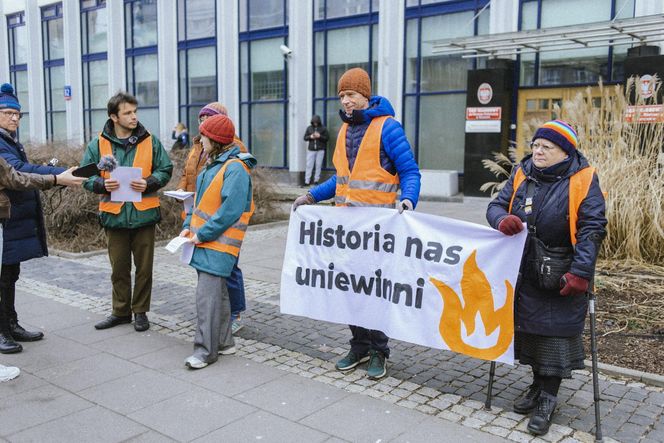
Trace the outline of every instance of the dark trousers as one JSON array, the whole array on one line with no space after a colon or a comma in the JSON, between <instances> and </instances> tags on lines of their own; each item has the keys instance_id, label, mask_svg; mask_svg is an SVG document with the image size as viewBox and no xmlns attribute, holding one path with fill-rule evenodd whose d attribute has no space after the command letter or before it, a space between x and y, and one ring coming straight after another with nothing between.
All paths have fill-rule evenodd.
<instances>
[{"instance_id":1,"label":"dark trousers","mask_svg":"<svg viewBox=\"0 0 664 443\"><path fill-rule=\"evenodd\" d=\"M230 275L226 280L227 284L227 288L230 300L231 312L232 318L238 318L240 313L246 310L246 304L244 286L243 275L241 270L238 266L237 260Z\"/></svg>"},{"instance_id":2,"label":"dark trousers","mask_svg":"<svg viewBox=\"0 0 664 443\"><path fill-rule=\"evenodd\" d=\"M118 316L130 316L132 312L137 313L144 313L150 311L155 235L155 225L132 229L105 229L108 243L108 252L112 270L111 279L113 288L112 293L112 314ZM132 255L136 270L135 279L132 295L131 276Z\"/></svg>"},{"instance_id":3,"label":"dark trousers","mask_svg":"<svg viewBox=\"0 0 664 443\"><path fill-rule=\"evenodd\" d=\"M15 264L3 264L0 276L0 331L9 329L9 322L12 320L17 321L17 314L15 310L15 286L20 274L20 263Z\"/></svg>"},{"instance_id":4,"label":"dark trousers","mask_svg":"<svg viewBox=\"0 0 664 443\"><path fill-rule=\"evenodd\" d=\"M349 325L353 337L350 341L351 351L361 356L367 355L370 350L379 351L384 354L386 358L389 358L390 350L388 346L388 342L389 338L381 331L377 330L371 330L357 326Z\"/></svg>"}]
</instances>

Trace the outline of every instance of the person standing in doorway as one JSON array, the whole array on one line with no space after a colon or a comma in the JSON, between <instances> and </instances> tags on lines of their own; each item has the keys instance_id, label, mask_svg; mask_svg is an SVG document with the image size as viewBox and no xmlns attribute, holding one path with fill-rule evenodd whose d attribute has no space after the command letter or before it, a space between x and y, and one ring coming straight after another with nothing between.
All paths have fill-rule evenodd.
<instances>
[{"instance_id":1,"label":"person standing in doorway","mask_svg":"<svg viewBox=\"0 0 664 443\"><path fill-rule=\"evenodd\" d=\"M308 142L305 177L304 178L305 186L309 186L312 179L316 185L320 182L321 170L329 136L327 128L322 125L320 116L314 114L311 120L311 125L307 127L304 136L304 140Z\"/></svg>"},{"instance_id":2,"label":"person standing in doorway","mask_svg":"<svg viewBox=\"0 0 664 443\"><path fill-rule=\"evenodd\" d=\"M132 322L132 312L135 320L134 327L135 331L146 331L149 327L147 313L150 309L155 235L155 226L160 220L160 203L156 191L167 184L171 177L173 166L160 141L139 122L137 115L138 102L135 97L121 91L110 99L107 105L108 119L101 133L88 144L82 164L99 163L102 157L114 156L117 165L141 168L142 177L130 182L131 189L142 194L141 202L111 202L111 192L119 189L120 183L105 171L87 180L84 185L87 190L100 195L99 209L101 222L107 235L108 252L112 270L112 314L94 326L98 330ZM131 271L132 255L136 270L133 291L131 285Z\"/></svg>"}]
</instances>

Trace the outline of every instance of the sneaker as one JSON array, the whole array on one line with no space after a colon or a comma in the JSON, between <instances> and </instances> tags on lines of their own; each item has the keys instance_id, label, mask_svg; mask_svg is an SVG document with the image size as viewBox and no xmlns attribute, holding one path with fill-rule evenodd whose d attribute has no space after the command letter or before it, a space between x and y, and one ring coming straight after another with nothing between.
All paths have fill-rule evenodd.
<instances>
[{"instance_id":1,"label":"sneaker","mask_svg":"<svg viewBox=\"0 0 664 443\"><path fill-rule=\"evenodd\" d=\"M540 386L533 383L519 398L514 401L513 408L513 412L520 414L528 414L534 410L537 406L538 402L541 392Z\"/></svg>"},{"instance_id":2,"label":"sneaker","mask_svg":"<svg viewBox=\"0 0 664 443\"><path fill-rule=\"evenodd\" d=\"M381 378L386 375L386 357L382 352L373 350L370 353L370 357L368 366L367 370L367 374L370 379L376 380Z\"/></svg>"},{"instance_id":3,"label":"sneaker","mask_svg":"<svg viewBox=\"0 0 664 443\"><path fill-rule=\"evenodd\" d=\"M232 332L233 336L234 335L244 327L244 325L241 321L240 318L236 318L238 319L232 320L231 328Z\"/></svg>"},{"instance_id":4,"label":"sneaker","mask_svg":"<svg viewBox=\"0 0 664 443\"><path fill-rule=\"evenodd\" d=\"M218 353L218 354L223 355L231 355L236 353L237 351L236 347L233 345L219 350Z\"/></svg>"},{"instance_id":5,"label":"sneaker","mask_svg":"<svg viewBox=\"0 0 664 443\"><path fill-rule=\"evenodd\" d=\"M201 360L193 355L185 359L185 366L191 369L200 369L205 367L208 366L208 363Z\"/></svg>"},{"instance_id":6,"label":"sneaker","mask_svg":"<svg viewBox=\"0 0 664 443\"><path fill-rule=\"evenodd\" d=\"M344 372L353 369L360 364L365 362L369 360L369 355L360 356L352 351L349 351L347 355L336 363L335 368L340 371Z\"/></svg>"},{"instance_id":7,"label":"sneaker","mask_svg":"<svg viewBox=\"0 0 664 443\"><path fill-rule=\"evenodd\" d=\"M19 368L15 367L11 367L0 365L0 382L5 382L13 379L17 377L20 373L20 372Z\"/></svg>"}]
</instances>

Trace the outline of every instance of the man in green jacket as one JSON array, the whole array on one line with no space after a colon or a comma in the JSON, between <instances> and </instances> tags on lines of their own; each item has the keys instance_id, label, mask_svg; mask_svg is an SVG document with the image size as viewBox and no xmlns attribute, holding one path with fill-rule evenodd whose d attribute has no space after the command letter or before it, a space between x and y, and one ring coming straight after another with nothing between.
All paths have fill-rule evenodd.
<instances>
[{"instance_id":1,"label":"man in green jacket","mask_svg":"<svg viewBox=\"0 0 664 443\"><path fill-rule=\"evenodd\" d=\"M129 94L120 92L111 98L107 105L108 119L101 133L88 144L82 164L99 163L102 158L112 155L119 166L137 167L142 169L142 178L130 182L131 189L142 194L141 202L115 202L111 200L111 192L119 189L120 183L105 170L87 180L84 185L85 189L100 195L100 219L107 237L109 257L112 269L112 314L94 327L98 330L132 322L132 311L135 317L134 329L142 332L149 328L147 313L150 307L155 236L155 226L160 220L159 199L155 192L167 184L171 177L173 166L160 141L141 125L137 117L137 99ZM132 254L136 269L133 295L131 285L131 268Z\"/></svg>"}]
</instances>

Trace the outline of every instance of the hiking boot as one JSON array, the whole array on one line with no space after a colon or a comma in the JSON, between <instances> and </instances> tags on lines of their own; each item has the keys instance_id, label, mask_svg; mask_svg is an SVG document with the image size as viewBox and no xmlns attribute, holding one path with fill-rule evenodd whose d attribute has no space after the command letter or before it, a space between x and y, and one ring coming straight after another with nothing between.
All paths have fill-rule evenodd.
<instances>
[{"instance_id":1,"label":"hiking boot","mask_svg":"<svg viewBox=\"0 0 664 443\"><path fill-rule=\"evenodd\" d=\"M25 329L15 320L10 320L10 331L11 335L15 341L31 342L41 340L44 336L43 332L39 331L32 332Z\"/></svg>"},{"instance_id":2,"label":"hiking boot","mask_svg":"<svg viewBox=\"0 0 664 443\"><path fill-rule=\"evenodd\" d=\"M521 396L514 401L513 407L513 411L516 413L525 415L530 413L536 408L541 392L541 388L538 384L533 383Z\"/></svg>"},{"instance_id":3,"label":"hiking boot","mask_svg":"<svg viewBox=\"0 0 664 443\"><path fill-rule=\"evenodd\" d=\"M0 331L0 353L4 354L8 354L21 352L23 348L21 344L15 342L12 336L9 332L4 332Z\"/></svg>"},{"instance_id":4,"label":"hiking boot","mask_svg":"<svg viewBox=\"0 0 664 443\"><path fill-rule=\"evenodd\" d=\"M367 376L371 379L376 380L381 378L386 375L386 357L382 352L373 350L370 353L370 357L368 366L367 371Z\"/></svg>"},{"instance_id":5,"label":"hiking boot","mask_svg":"<svg viewBox=\"0 0 664 443\"><path fill-rule=\"evenodd\" d=\"M551 424L552 419L557 403L557 397L550 394L544 391L542 391L539 397L535 411L531 417L527 426L528 431L532 434L537 435L543 435L547 433Z\"/></svg>"},{"instance_id":6,"label":"hiking boot","mask_svg":"<svg viewBox=\"0 0 664 443\"><path fill-rule=\"evenodd\" d=\"M344 372L353 369L360 364L370 360L368 355L361 356L357 354L350 350L347 355L336 363L335 368L340 371Z\"/></svg>"}]
</instances>

